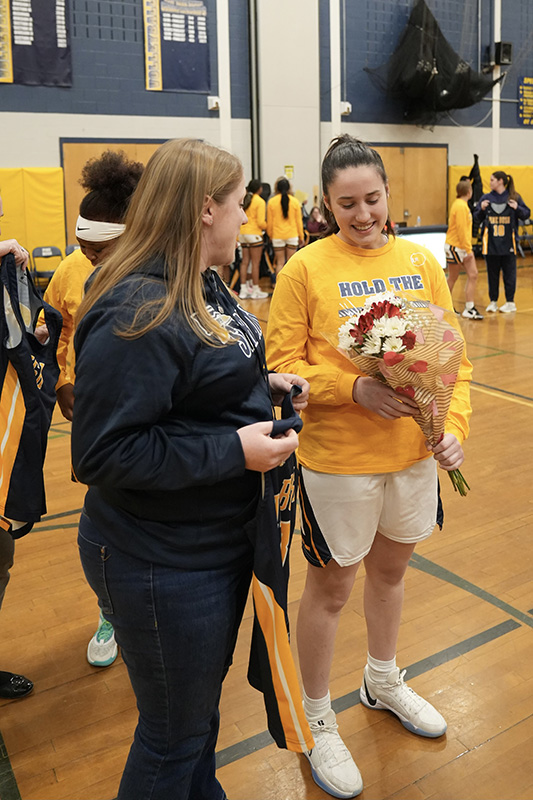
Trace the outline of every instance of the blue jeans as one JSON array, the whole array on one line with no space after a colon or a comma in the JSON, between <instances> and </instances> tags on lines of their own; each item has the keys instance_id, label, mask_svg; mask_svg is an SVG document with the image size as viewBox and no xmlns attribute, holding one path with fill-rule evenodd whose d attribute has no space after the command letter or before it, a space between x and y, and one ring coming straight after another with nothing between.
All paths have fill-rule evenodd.
<instances>
[{"instance_id":1,"label":"blue jeans","mask_svg":"<svg viewBox=\"0 0 533 800\"><path fill-rule=\"evenodd\" d=\"M105 616L113 625L137 700L139 720L116 800L224 800L226 796L215 775L215 748L219 724L218 704L223 680L230 664L249 588L252 567L251 556L219 569L187 571L145 562L125 554L107 543L104 534L97 530L85 513L81 515L78 540L83 570Z\"/></svg>"}]
</instances>

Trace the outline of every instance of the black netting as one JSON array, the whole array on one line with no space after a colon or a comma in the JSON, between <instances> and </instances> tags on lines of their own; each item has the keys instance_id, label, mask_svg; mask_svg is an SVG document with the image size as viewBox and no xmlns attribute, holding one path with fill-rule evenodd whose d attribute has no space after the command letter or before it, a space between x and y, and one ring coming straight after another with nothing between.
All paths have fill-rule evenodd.
<instances>
[{"instance_id":1,"label":"black netting","mask_svg":"<svg viewBox=\"0 0 533 800\"><path fill-rule=\"evenodd\" d=\"M475 71L455 52L442 33L435 18L423 0L416 0L398 46L387 62L375 69L365 68L375 84L388 95L403 102L405 120L416 124L433 125L449 110L468 107L480 101L491 89L496 82L489 76Z\"/></svg>"}]
</instances>

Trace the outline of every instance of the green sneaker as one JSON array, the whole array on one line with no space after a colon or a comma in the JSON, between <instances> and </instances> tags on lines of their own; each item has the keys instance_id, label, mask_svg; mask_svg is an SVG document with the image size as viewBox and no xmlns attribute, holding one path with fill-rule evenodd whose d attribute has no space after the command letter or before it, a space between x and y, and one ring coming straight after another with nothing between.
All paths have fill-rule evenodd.
<instances>
[{"instance_id":1,"label":"green sneaker","mask_svg":"<svg viewBox=\"0 0 533 800\"><path fill-rule=\"evenodd\" d=\"M87 650L87 660L92 666L103 667L109 666L116 660L118 653L118 649L115 638L114 631L112 624L106 620L100 611L100 618L98 627L94 635L89 642Z\"/></svg>"}]
</instances>

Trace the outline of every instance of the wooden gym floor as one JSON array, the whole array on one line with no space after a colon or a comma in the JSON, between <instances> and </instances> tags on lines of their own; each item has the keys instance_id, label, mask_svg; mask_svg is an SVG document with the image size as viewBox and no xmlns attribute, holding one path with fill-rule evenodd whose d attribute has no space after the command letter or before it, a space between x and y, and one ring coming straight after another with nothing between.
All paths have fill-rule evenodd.
<instances>
[{"instance_id":1,"label":"wooden gym floor","mask_svg":"<svg viewBox=\"0 0 533 800\"><path fill-rule=\"evenodd\" d=\"M518 259L517 314L488 314L483 321L461 320L469 354L474 366L472 429L463 470L472 490L465 499L454 493L446 476L441 474L445 527L419 546L408 571L398 659L412 686L438 707L448 720L448 734L434 741L409 734L390 713L370 711L360 704L358 692L366 651L360 576L341 618L331 686L341 732L361 770L365 785L361 800L533 800L533 496L532 492L533 362L533 258ZM69 461L70 426L55 412L45 468L49 514L16 546L16 561L0 617L0 668L23 672L35 682L34 693L21 701L0 701L0 800L110 800L115 796L136 720L135 703L122 660L107 669L90 668L84 654L97 620L97 603L85 582L77 555L76 526L85 490L70 482ZM266 734L262 697L245 682L252 612L248 605L232 667L223 690L218 774L230 800L323 800L328 797L313 783L305 757L278 750ZM305 577L305 565L296 535L291 555L290 612L293 630ZM483 262L479 262L480 275L477 306L483 310L488 302ZM269 300L245 302L264 324L268 318ZM461 277L454 293L459 310L465 280Z\"/></svg>"}]
</instances>

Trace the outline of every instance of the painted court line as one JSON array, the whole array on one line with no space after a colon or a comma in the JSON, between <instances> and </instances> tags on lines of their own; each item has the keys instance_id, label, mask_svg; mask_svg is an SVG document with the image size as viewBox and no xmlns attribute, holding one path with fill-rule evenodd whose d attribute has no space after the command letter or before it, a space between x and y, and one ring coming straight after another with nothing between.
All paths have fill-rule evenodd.
<instances>
[{"instance_id":1,"label":"painted court line","mask_svg":"<svg viewBox=\"0 0 533 800\"><path fill-rule=\"evenodd\" d=\"M478 392L503 399L506 399L512 402L530 407L533 406L533 398L515 393L495 387L491 387L471 382L471 387Z\"/></svg>"},{"instance_id":2,"label":"painted court line","mask_svg":"<svg viewBox=\"0 0 533 800\"><path fill-rule=\"evenodd\" d=\"M502 623L443 650L429 657L406 667L409 679L415 677L435 668L502 636L520 627L519 623L512 620L508 620ZM274 744L274 740L266 730L241 742L217 752L216 757L217 768L225 766L268 746ZM331 701L334 712L339 713L355 706L360 703L359 689Z\"/></svg>"},{"instance_id":3,"label":"painted court line","mask_svg":"<svg viewBox=\"0 0 533 800\"><path fill-rule=\"evenodd\" d=\"M21 796L13 773L2 735L0 734L0 796L1 800L21 800Z\"/></svg>"}]
</instances>

